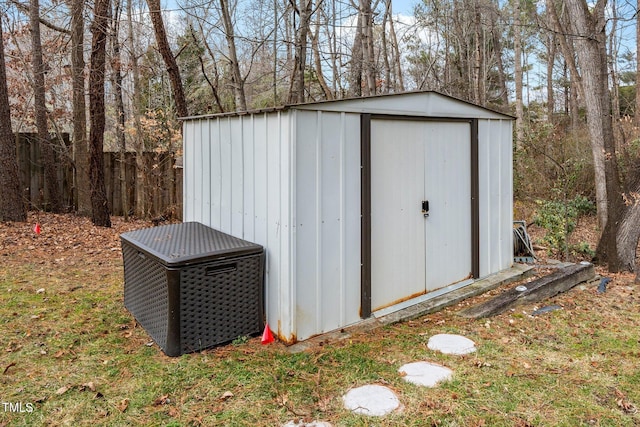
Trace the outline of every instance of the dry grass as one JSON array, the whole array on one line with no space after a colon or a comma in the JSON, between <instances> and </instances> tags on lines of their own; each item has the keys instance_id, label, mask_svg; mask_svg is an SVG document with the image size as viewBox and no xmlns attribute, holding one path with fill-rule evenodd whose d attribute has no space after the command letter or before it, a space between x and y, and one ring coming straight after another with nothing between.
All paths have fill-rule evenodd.
<instances>
[{"instance_id":1,"label":"dry grass","mask_svg":"<svg viewBox=\"0 0 640 427\"><path fill-rule=\"evenodd\" d=\"M301 354L291 354L280 344L261 346L258 338L176 358L165 357L122 306L122 264L118 238L119 232L148 225L142 222L127 223L115 218L113 230L95 229L84 219L68 216L41 215L42 234L36 237L29 224L0 224L0 320L3 332L0 339L0 425L41 425L278 426L295 419L330 421L334 426L629 426L640 425L637 407L640 403L640 332L639 294L632 275L614 275L604 295L592 288L577 288L543 304L559 304L563 309L533 317L534 305L524 306L488 320L466 320L456 315L461 308L489 297L485 295L432 315L353 336L348 340L322 346ZM398 393L404 409L385 418L368 418L345 411L340 398L349 388L369 383L386 384ZM433 389L424 389L405 382L397 371L403 363L424 359L445 365L454 370L454 380ZM477 353L461 357L441 355L426 348L429 336L443 332L463 334L478 343ZM12 412L2 403L21 404L24 412Z\"/></svg>"}]
</instances>

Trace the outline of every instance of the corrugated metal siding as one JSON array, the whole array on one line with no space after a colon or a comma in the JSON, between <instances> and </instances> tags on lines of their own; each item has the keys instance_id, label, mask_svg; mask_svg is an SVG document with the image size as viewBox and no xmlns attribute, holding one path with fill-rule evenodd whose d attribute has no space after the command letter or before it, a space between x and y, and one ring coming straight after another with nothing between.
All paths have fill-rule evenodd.
<instances>
[{"instance_id":1,"label":"corrugated metal siding","mask_svg":"<svg viewBox=\"0 0 640 427\"><path fill-rule=\"evenodd\" d=\"M285 340L303 339L360 321L361 228L360 183L360 116L357 112L327 111L328 106L337 110L341 107L399 114L427 108L450 116L458 111L465 114L479 113L480 233L480 276L485 277L512 265L512 188L511 120L449 99L398 96L385 98L385 105L359 101L295 108L266 113L189 119L184 122L184 221L198 221L241 238L258 243L267 248L266 283L266 314L271 327Z\"/></svg>"},{"instance_id":2,"label":"corrugated metal siding","mask_svg":"<svg viewBox=\"0 0 640 427\"><path fill-rule=\"evenodd\" d=\"M512 199L512 146L511 142L512 120L480 120L478 125L479 143L479 163L480 251L480 276L484 277L512 266L513 262L512 227L513 206Z\"/></svg>"},{"instance_id":3,"label":"corrugated metal siding","mask_svg":"<svg viewBox=\"0 0 640 427\"><path fill-rule=\"evenodd\" d=\"M471 131L469 123L453 122L427 122L425 173L426 185L425 197L430 203L431 215L425 220L427 249L426 256L426 276L427 290L431 291L467 279L471 276L472 265L471 246L471 173L470 169L471 149Z\"/></svg>"},{"instance_id":4,"label":"corrugated metal siding","mask_svg":"<svg viewBox=\"0 0 640 427\"><path fill-rule=\"evenodd\" d=\"M360 291L360 166L359 115L353 114L313 111L296 111L295 195L296 215L295 250L296 313L297 335L300 340L319 333L336 329L359 321Z\"/></svg>"},{"instance_id":5,"label":"corrugated metal siding","mask_svg":"<svg viewBox=\"0 0 640 427\"><path fill-rule=\"evenodd\" d=\"M292 239L290 230L292 177L290 167L292 153L290 111L271 114L223 117L186 121L184 127L184 192L185 196L184 221L197 221L238 237L263 245L267 250L266 258L265 301L268 322L273 329L277 329L282 339L291 339L294 332L292 309L294 295L291 278L291 251Z\"/></svg>"}]
</instances>

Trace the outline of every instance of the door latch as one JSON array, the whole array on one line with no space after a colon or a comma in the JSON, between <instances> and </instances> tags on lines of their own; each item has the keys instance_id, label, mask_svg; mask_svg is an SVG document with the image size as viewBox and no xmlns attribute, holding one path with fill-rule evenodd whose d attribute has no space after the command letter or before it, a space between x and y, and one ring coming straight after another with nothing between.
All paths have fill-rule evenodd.
<instances>
[{"instance_id":1,"label":"door latch","mask_svg":"<svg viewBox=\"0 0 640 427\"><path fill-rule=\"evenodd\" d=\"M427 200L423 200L422 203L422 212L425 218L429 216L429 201Z\"/></svg>"}]
</instances>

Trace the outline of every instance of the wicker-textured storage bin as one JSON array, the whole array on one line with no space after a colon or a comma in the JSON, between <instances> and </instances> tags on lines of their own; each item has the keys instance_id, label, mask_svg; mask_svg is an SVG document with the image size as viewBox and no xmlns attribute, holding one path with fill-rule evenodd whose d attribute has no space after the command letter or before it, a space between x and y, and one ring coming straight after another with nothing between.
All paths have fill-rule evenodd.
<instances>
[{"instance_id":1,"label":"wicker-textured storage bin","mask_svg":"<svg viewBox=\"0 0 640 427\"><path fill-rule=\"evenodd\" d=\"M124 293L125 306L167 355L174 356L197 351L233 340L238 337L261 332L263 325L263 286L264 252L262 246L231 236L196 222L187 222L138 230L121 234L125 276Z\"/></svg>"}]
</instances>

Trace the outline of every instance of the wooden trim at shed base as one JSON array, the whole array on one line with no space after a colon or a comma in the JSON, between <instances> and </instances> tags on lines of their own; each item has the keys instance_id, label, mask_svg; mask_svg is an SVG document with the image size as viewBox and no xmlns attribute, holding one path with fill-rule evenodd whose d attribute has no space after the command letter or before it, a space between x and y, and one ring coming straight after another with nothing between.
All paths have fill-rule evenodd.
<instances>
[{"instance_id":1,"label":"wooden trim at shed base","mask_svg":"<svg viewBox=\"0 0 640 427\"><path fill-rule=\"evenodd\" d=\"M560 293L568 290L581 283L589 281L595 277L595 273L593 264L587 263L580 263L564 267L549 275L537 279L523 285L512 288L493 298L485 302L461 311L459 314L464 317L476 319L493 316L501 313L520 303L528 303L541 301L552 297Z\"/></svg>"}]
</instances>

